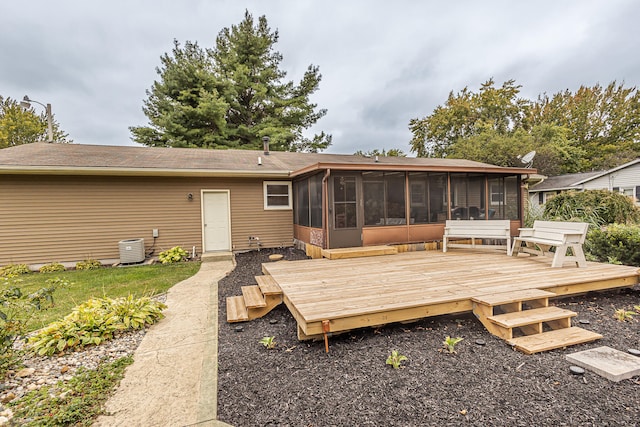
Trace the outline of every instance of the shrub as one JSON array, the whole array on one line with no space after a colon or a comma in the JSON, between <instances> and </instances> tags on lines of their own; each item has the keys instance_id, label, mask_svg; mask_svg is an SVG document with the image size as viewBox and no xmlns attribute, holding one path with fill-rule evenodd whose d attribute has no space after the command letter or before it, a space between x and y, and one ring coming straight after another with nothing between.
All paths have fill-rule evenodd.
<instances>
[{"instance_id":1,"label":"shrub","mask_svg":"<svg viewBox=\"0 0 640 427\"><path fill-rule=\"evenodd\" d=\"M147 297L135 299L130 295L125 298L94 298L74 308L72 312L63 319L52 323L30 338L28 342L28 349L41 356L45 355L49 356L71 348L98 345L104 341L113 338L115 332L124 330L139 329L152 324L164 317L161 311L166 308L165 304Z\"/></svg>"},{"instance_id":2,"label":"shrub","mask_svg":"<svg viewBox=\"0 0 640 427\"><path fill-rule=\"evenodd\" d=\"M164 264L168 264L180 262L186 260L188 256L188 254L184 249L179 246L176 246L168 250L161 252L158 257L160 261Z\"/></svg>"},{"instance_id":3,"label":"shrub","mask_svg":"<svg viewBox=\"0 0 640 427\"><path fill-rule=\"evenodd\" d=\"M66 269L63 264L57 262L54 262L43 265L39 270L40 273L61 272L66 270Z\"/></svg>"},{"instance_id":4,"label":"shrub","mask_svg":"<svg viewBox=\"0 0 640 427\"><path fill-rule=\"evenodd\" d=\"M98 261L93 259L85 259L87 260L77 262L75 266L76 270L89 270L101 268L102 264Z\"/></svg>"},{"instance_id":5,"label":"shrub","mask_svg":"<svg viewBox=\"0 0 640 427\"><path fill-rule=\"evenodd\" d=\"M612 224L606 227L593 229L588 233L585 248L588 254L600 262L620 263L633 266L640 266L640 226L633 225Z\"/></svg>"},{"instance_id":6,"label":"shrub","mask_svg":"<svg viewBox=\"0 0 640 427\"><path fill-rule=\"evenodd\" d=\"M629 197L605 190L587 190L582 192L572 191L563 192L555 196L545 203L543 217L548 220L575 221L587 222L594 226L598 226L615 223L638 223L640 219L640 211Z\"/></svg>"},{"instance_id":7,"label":"shrub","mask_svg":"<svg viewBox=\"0 0 640 427\"><path fill-rule=\"evenodd\" d=\"M42 288L31 294L24 294L20 288L20 280L5 278L0 284L0 378L4 378L6 371L17 364L20 352L14 350L14 342L26 334L27 325L37 310L45 309L53 304L53 294L57 288L70 285L68 281L57 278L46 280L47 286Z\"/></svg>"}]
</instances>

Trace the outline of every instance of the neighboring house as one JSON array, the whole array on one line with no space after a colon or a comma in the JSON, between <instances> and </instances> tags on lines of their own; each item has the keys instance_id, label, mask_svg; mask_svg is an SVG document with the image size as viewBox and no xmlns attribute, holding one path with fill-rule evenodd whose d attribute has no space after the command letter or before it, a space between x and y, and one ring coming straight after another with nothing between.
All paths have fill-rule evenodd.
<instances>
[{"instance_id":1,"label":"neighboring house","mask_svg":"<svg viewBox=\"0 0 640 427\"><path fill-rule=\"evenodd\" d=\"M529 199L531 204L536 205L543 205L550 197L563 191L572 190L582 191L585 190L602 189L621 193L633 198L638 205L640 198L640 158L606 171L578 173L576 174L569 174L546 178L539 183L529 188Z\"/></svg>"},{"instance_id":2,"label":"neighboring house","mask_svg":"<svg viewBox=\"0 0 640 427\"><path fill-rule=\"evenodd\" d=\"M522 179L536 170L521 168L505 168L467 160L390 157L372 158L346 155L257 151L133 147L35 143L0 150L0 265L19 263L71 262L88 258L110 261L119 260L119 241L144 237L146 253L156 253L179 244L190 252L239 251L264 247L286 247L298 243L324 248L429 242L442 240L445 219L511 219L514 233L521 224L523 209Z\"/></svg>"}]
</instances>

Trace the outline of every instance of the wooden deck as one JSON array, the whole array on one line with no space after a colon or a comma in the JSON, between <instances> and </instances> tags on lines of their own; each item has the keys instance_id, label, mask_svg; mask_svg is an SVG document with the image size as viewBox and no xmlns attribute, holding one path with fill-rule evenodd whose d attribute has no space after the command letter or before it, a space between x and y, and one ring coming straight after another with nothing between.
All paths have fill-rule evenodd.
<instances>
[{"instance_id":1,"label":"wooden deck","mask_svg":"<svg viewBox=\"0 0 640 427\"><path fill-rule=\"evenodd\" d=\"M633 267L588 262L588 267L582 269L567 265L562 268L551 268L550 258L522 256L510 257L501 252L455 251L450 252L424 251L363 258L329 260L319 259L296 261L282 261L263 264L263 272L271 276L282 290L284 302L297 321L300 338L320 337L323 333L323 321L328 321L328 332L337 332L439 315L473 311L473 299L509 291L533 289L542 289L560 296L635 285L640 282L640 269Z\"/></svg>"}]
</instances>

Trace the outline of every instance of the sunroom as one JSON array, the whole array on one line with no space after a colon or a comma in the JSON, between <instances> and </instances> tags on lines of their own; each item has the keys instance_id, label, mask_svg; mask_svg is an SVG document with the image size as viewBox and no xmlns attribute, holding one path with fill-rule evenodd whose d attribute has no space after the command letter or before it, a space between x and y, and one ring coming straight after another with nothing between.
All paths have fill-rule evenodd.
<instances>
[{"instance_id":1,"label":"sunroom","mask_svg":"<svg viewBox=\"0 0 640 427\"><path fill-rule=\"evenodd\" d=\"M294 173L293 192L294 238L298 241L325 249L391 244L406 244L441 241L446 220L511 220L512 234L517 234L517 228L522 226L523 206L522 179L536 170L521 168L505 168L473 162L473 166L463 165L439 165L427 166L412 164L405 159L405 165L375 164L364 169L361 165L331 164L319 164Z\"/></svg>"}]
</instances>

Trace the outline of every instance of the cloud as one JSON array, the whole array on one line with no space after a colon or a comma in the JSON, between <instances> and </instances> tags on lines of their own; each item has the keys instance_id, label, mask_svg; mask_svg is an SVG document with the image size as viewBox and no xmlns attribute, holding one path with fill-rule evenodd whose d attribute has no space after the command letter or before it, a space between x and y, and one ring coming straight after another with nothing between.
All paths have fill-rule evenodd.
<instances>
[{"instance_id":1,"label":"cloud","mask_svg":"<svg viewBox=\"0 0 640 427\"><path fill-rule=\"evenodd\" d=\"M0 7L3 24L0 28L0 95L20 99L25 93L42 102L51 102L56 119L77 143L121 145L131 144L128 126L147 124L141 109L146 91L157 77L155 70L163 53L171 51L173 39L196 41L203 47L213 46L220 30L241 22L246 8L256 17L265 14L272 29L278 29L280 38L275 48L285 57L282 63L288 78L298 82L309 64L318 65L323 76L319 90L311 99L329 112L309 132L324 131L333 134L334 146L328 151L349 153L360 150L399 148L408 151L410 118L428 116L436 106L445 102L449 91L457 92L467 85L472 91L492 76L498 85L510 78L523 86L521 95L533 99L539 94L618 80L632 86L640 84L640 58L635 52L640 33L636 22L640 4L631 0L565 2L459 1L453 3L402 1L391 3L382 0L324 1L253 0L240 4L232 0L206 1L130 1L91 2L34 0L25 2L4 2Z\"/></svg>"}]
</instances>

